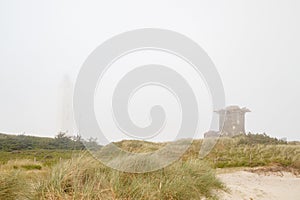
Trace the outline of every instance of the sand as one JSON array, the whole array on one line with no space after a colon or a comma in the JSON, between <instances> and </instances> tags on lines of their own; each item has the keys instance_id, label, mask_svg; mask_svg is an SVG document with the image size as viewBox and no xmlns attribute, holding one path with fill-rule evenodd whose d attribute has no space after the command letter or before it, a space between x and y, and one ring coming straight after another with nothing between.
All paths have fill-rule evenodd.
<instances>
[{"instance_id":1,"label":"sand","mask_svg":"<svg viewBox=\"0 0 300 200\"><path fill-rule=\"evenodd\" d=\"M230 194L223 192L218 194L221 200L300 200L300 177L288 172L281 172L259 173L254 173L242 170L244 171L227 172L223 172L218 174L218 176L226 185L230 189Z\"/></svg>"}]
</instances>

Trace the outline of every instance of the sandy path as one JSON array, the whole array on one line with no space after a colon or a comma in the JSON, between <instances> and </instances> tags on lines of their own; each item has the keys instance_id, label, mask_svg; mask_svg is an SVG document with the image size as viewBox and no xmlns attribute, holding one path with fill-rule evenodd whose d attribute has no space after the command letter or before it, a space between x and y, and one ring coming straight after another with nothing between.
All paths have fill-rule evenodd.
<instances>
[{"instance_id":1,"label":"sandy path","mask_svg":"<svg viewBox=\"0 0 300 200\"><path fill-rule=\"evenodd\" d=\"M225 200L300 200L300 178L290 173L279 173L259 174L243 171L238 171L236 172L222 173L217 176L227 185L230 190L231 194L227 194L222 192L220 195L220 199Z\"/></svg>"}]
</instances>

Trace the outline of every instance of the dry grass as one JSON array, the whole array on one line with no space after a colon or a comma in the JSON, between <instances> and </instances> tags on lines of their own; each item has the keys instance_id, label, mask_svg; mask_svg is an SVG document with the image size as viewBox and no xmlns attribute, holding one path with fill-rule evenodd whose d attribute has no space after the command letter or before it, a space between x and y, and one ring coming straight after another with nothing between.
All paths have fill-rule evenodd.
<instances>
[{"instance_id":1,"label":"dry grass","mask_svg":"<svg viewBox=\"0 0 300 200\"><path fill-rule=\"evenodd\" d=\"M35 198L38 199L129 199L199 199L203 197L214 199L213 190L218 189L224 189L222 183L216 178L214 173L209 167L199 160L192 160L185 162L178 162L164 169L159 171L141 174L137 174L121 172L108 168L102 165L96 160L88 156L81 156L55 166L52 171L49 179L41 181L38 185L37 192Z\"/></svg>"},{"instance_id":2,"label":"dry grass","mask_svg":"<svg viewBox=\"0 0 300 200\"><path fill-rule=\"evenodd\" d=\"M245 139L243 136L235 138L220 138L215 146L210 153L204 160L210 163L211 166L215 168L243 167L271 166L276 165L284 167L289 167L300 170L300 145L294 144L268 144L270 143L261 144L257 141L246 141L250 144L243 144L241 141L245 142ZM164 143L147 143L132 141L123 141L116 144L127 151L134 152L145 152L157 150L166 144ZM181 160L198 159L199 157L199 153L203 140L194 140L192 144L182 157Z\"/></svg>"},{"instance_id":3,"label":"dry grass","mask_svg":"<svg viewBox=\"0 0 300 200\"><path fill-rule=\"evenodd\" d=\"M31 160L25 159L22 159L18 160L11 160L6 163L7 164L1 165L0 166L0 171L16 169L34 170L41 170L43 164L39 162Z\"/></svg>"},{"instance_id":4,"label":"dry grass","mask_svg":"<svg viewBox=\"0 0 300 200\"><path fill-rule=\"evenodd\" d=\"M12 160L3 165L0 165L0 200L30 199L30 197L33 191L33 187L36 182L40 179L46 178L45 177L50 168L44 167L43 168L41 163L30 160Z\"/></svg>"},{"instance_id":5,"label":"dry grass","mask_svg":"<svg viewBox=\"0 0 300 200\"><path fill-rule=\"evenodd\" d=\"M24 182L24 179L22 175L19 171L15 171L11 170L12 171L1 171L0 174L0 199L11 200L17 199L18 197L22 196L22 191L24 191L22 187L25 187L23 186Z\"/></svg>"},{"instance_id":6,"label":"dry grass","mask_svg":"<svg viewBox=\"0 0 300 200\"><path fill-rule=\"evenodd\" d=\"M236 140L221 139L213 150L206 159L210 162L212 166L219 168L230 167L248 167L267 166L271 166L276 165L284 167L292 167L296 169L300 170L299 166L300 158L300 145L272 145L266 144L246 145L236 144L239 142Z\"/></svg>"},{"instance_id":7,"label":"dry grass","mask_svg":"<svg viewBox=\"0 0 300 200\"><path fill-rule=\"evenodd\" d=\"M300 172L300 145L296 144L241 144L239 138L221 138L210 154L204 160L200 160L198 154L203 140L195 140L179 161L161 170L142 174L128 173L116 171L103 165L88 154L83 152L78 153L70 159L59 162L51 167L47 167L45 163L19 159L15 160L11 160L0 166L0 200L21 199L48 199L52 200L75 199L119 199L124 199L128 200L135 199L200 199L204 197L208 199L217 199L214 195L214 190L224 190L224 186L216 177L213 168L246 167L269 166L268 168L258 168L263 170L268 169L281 171L287 169L291 170L295 173ZM126 151L139 153L156 151L162 147L167 143L156 143L136 141L123 141L115 144ZM176 144L179 149L183 141L179 142ZM148 163L142 163L141 167L147 167ZM113 158L120 159L118 156Z\"/></svg>"}]
</instances>

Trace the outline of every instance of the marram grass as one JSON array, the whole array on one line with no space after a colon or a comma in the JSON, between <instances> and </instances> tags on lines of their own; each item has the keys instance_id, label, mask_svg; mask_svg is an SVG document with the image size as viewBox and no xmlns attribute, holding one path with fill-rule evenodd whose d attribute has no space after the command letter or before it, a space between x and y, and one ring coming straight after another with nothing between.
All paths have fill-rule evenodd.
<instances>
[{"instance_id":1,"label":"marram grass","mask_svg":"<svg viewBox=\"0 0 300 200\"><path fill-rule=\"evenodd\" d=\"M53 168L48 179L39 182L34 198L39 199L128 199L126 200L135 199L200 199L204 197L211 199L216 199L215 191L225 189L223 185L216 177L212 169L199 160L179 161L169 166L164 169L153 172L136 174L121 172L105 167L96 160L88 156L81 156L59 164Z\"/></svg>"},{"instance_id":2,"label":"marram grass","mask_svg":"<svg viewBox=\"0 0 300 200\"><path fill-rule=\"evenodd\" d=\"M250 139L244 136L237 138L221 138L211 152L204 160L200 160L198 154L201 146L202 140L195 140L180 160L165 168L157 171L141 174L120 172L107 167L102 164L87 153L77 151L73 153L68 151L66 157L61 150L58 155L55 151L51 152L51 165L48 164L48 151L47 156L25 151L17 154L12 154L6 151L4 162L0 162L0 200L5 200L16 199L21 200L26 199L59 200L70 199L74 200L105 199L126 200L139 199L217 199L216 194L222 190L226 190L224 186L216 177L212 168L271 166L277 166L291 168L300 171L300 147L299 143L285 143L265 137L251 135ZM127 151L139 153L152 152L162 147L167 143L156 143L137 141L123 141L116 144L121 148ZM2 158L2 154L0 154L0 161ZM252 137L256 138L253 142Z\"/></svg>"}]
</instances>

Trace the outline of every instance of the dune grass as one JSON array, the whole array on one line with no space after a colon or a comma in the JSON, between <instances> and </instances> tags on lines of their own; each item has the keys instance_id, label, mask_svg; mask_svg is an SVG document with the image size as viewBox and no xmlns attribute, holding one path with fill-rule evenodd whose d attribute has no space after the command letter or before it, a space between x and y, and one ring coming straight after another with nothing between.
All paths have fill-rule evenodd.
<instances>
[{"instance_id":1,"label":"dune grass","mask_svg":"<svg viewBox=\"0 0 300 200\"><path fill-rule=\"evenodd\" d=\"M35 161L26 159L21 159L17 160L12 160L8 161L5 165L0 165L0 171L16 169L18 169L23 170L21 169L28 170L41 170L43 164L40 162Z\"/></svg>"},{"instance_id":2,"label":"dune grass","mask_svg":"<svg viewBox=\"0 0 300 200\"><path fill-rule=\"evenodd\" d=\"M38 184L39 186L36 190L36 199L129 199L200 199L203 197L210 199L214 199L218 198L213 194L214 190L225 189L224 185L217 179L212 169L199 160L190 160L186 162L180 161L164 169L153 172L139 174L120 172L104 166L94 159L88 156L80 156L60 164L54 167L48 180L43 180Z\"/></svg>"},{"instance_id":3,"label":"dune grass","mask_svg":"<svg viewBox=\"0 0 300 200\"><path fill-rule=\"evenodd\" d=\"M0 165L2 164L3 165L10 161L15 160L36 160L40 162L45 166L51 166L55 164L61 160L62 159L70 159L72 156L77 154L81 152L82 151L76 150L48 150L43 149L39 150L30 150L14 151L10 152L0 151Z\"/></svg>"},{"instance_id":4,"label":"dune grass","mask_svg":"<svg viewBox=\"0 0 300 200\"><path fill-rule=\"evenodd\" d=\"M18 199L18 197L22 196L22 191L24 191L22 187L25 187L23 186L24 180L22 174L18 171L1 171L0 174L0 199L13 200Z\"/></svg>"},{"instance_id":5,"label":"dune grass","mask_svg":"<svg viewBox=\"0 0 300 200\"><path fill-rule=\"evenodd\" d=\"M300 145L282 144L240 144L240 139L229 139L224 138L219 140L219 142L206 159L210 162L212 166L216 168L233 167L248 167L267 166L278 165L284 167L292 167L296 168L300 170L299 166L300 158Z\"/></svg>"},{"instance_id":6,"label":"dune grass","mask_svg":"<svg viewBox=\"0 0 300 200\"><path fill-rule=\"evenodd\" d=\"M110 168L103 165L86 152L82 152L68 160L63 160L50 167L45 166L41 163L30 160L15 160L9 161L4 165L0 165L0 199L40 199L53 199L57 200L70 199L128 199L200 199L204 197L208 199L218 199L215 195L215 191L220 190L225 190L224 185L216 178L214 170L202 161L198 159L191 159L187 161L181 160L163 169L157 171L146 173L127 173L118 171Z\"/></svg>"},{"instance_id":7,"label":"dune grass","mask_svg":"<svg viewBox=\"0 0 300 200\"><path fill-rule=\"evenodd\" d=\"M0 166L0 200L21 199L51 199L55 200L72 199L123 199L129 200L134 199L217 199L216 193L220 190L226 190L225 186L217 179L213 168L244 167L269 166L277 166L291 168L300 171L300 147L299 143L284 143L280 141L260 136L259 137L253 136L249 137L244 136L233 138L220 138L216 145L207 157L200 159L198 154L203 140L195 140L186 152L178 161L163 169L156 171L145 173L128 173L115 170L105 166L95 159L85 151L67 152L64 157L62 151L41 152L29 152L11 153L13 158L10 161L7 156ZM140 153L156 151L167 143L156 143L137 141L123 141L115 144L126 151ZM256 140L248 140L252 137ZM180 145L181 141L176 144Z\"/></svg>"},{"instance_id":8,"label":"dune grass","mask_svg":"<svg viewBox=\"0 0 300 200\"><path fill-rule=\"evenodd\" d=\"M33 191L33 186L38 180L46 177L47 171L50 169L39 162L35 162L31 160L23 159L17 160L10 160L4 164L0 165L0 200L8 200L12 199L13 200L17 199L20 200L27 199L31 199L30 197Z\"/></svg>"},{"instance_id":9,"label":"dune grass","mask_svg":"<svg viewBox=\"0 0 300 200\"><path fill-rule=\"evenodd\" d=\"M259 135L256 137L241 136L234 138L221 137L210 153L203 159L206 161L214 168L239 167L251 167L275 165L286 167L292 167L300 170L300 144L289 144L263 135ZM123 141L116 144L121 148L131 152L148 152L150 148L152 152L157 150L165 145L165 143L147 143L132 141ZM199 157L199 153L203 140L194 140L192 144L182 157L181 160L198 159Z\"/></svg>"}]
</instances>

